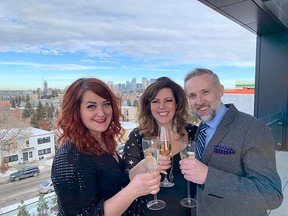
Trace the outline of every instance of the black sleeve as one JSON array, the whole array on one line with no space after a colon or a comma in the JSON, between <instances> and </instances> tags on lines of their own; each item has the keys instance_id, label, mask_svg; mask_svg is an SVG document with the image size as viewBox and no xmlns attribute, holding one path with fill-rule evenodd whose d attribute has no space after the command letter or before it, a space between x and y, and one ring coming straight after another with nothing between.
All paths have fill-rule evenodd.
<instances>
[{"instance_id":1,"label":"black sleeve","mask_svg":"<svg viewBox=\"0 0 288 216\"><path fill-rule=\"evenodd\" d=\"M142 135L136 127L135 129L130 132L128 139L125 144L122 158L124 162L124 166L125 166L127 172L131 169L143 159L144 157L142 149L142 140L143 136ZM139 197L135 200L133 202L129 207L126 212L127 212L127 215L140 215L138 216L144 215L146 202L145 196L141 196L143 197Z\"/></svg>"},{"instance_id":2,"label":"black sleeve","mask_svg":"<svg viewBox=\"0 0 288 216\"><path fill-rule=\"evenodd\" d=\"M51 177L57 197L58 206L60 215L71 215L96 216L104 215L104 209L103 207L104 199L96 195L100 189L96 183L93 177L93 170L88 166L83 167L83 161L80 156L78 152L73 150L73 147L62 146L58 151L54 158L51 173ZM91 182L91 185L87 184L88 181Z\"/></svg>"},{"instance_id":3,"label":"black sleeve","mask_svg":"<svg viewBox=\"0 0 288 216\"><path fill-rule=\"evenodd\" d=\"M130 170L144 158L142 147L142 138L143 138L142 134L140 134L139 130L136 128L130 132L128 139L125 144L122 158L123 158L125 168L127 169L125 170Z\"/></svg>"}]
</instances>

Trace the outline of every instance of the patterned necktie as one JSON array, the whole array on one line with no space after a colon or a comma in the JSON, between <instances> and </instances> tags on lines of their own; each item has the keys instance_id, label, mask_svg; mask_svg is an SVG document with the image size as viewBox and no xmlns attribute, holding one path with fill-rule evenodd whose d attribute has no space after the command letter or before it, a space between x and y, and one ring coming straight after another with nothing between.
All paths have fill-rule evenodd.
<instances>
[{"instance_id":1,"label":"patterned necktie","mask_svg":"<svg viewBox=\"0 0 288 216\"><path fill-rule=\"evenodd\" d=\"M202 122L200 126L200 128L197 139L196 144L197 142L196 149L196 158L201 161L202 156L204 151L205 146L206 130L209 126L204 122Z\"/></svg>"}]
</instances>

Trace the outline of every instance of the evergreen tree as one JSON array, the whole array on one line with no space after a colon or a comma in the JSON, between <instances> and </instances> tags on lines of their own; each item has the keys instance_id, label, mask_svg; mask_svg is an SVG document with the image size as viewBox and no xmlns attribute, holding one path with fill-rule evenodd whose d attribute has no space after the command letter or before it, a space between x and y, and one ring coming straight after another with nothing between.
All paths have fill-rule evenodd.
<instances>
[{"instance_id":1,"label":"evergreen tree","mask_svg":"<svg viewBox=\"0 0 288 216\"><path fill-rule=\"evenodd\" d=\"M48 204L49 202L44 198L44 194L41 194L39 197L38 203L37 206L37 211L39 215L46 215L49 208Z\"/></svg>"},{"instance_id":2,"label":"evergreen tree","mask_svg":"<svg viewBox=\"0 0 288 216\"><path fill-rule=\"evenodd\" d=\"M25 101L28 102L30 101L30 97L27 93Z\"/></svg>"},{"instance_id":3,"label":"evergreen tree","mask_svg":"<svg viewBox=\"0 0 288 216\"><path fill-rule=\"evenodd\" d=\"M18 206L18 212L17 216L30 216L30 215L26 207L26 205L24 205L24 201L22 200L20 201L21 205Z\"/></svg>"},{"instance_id":4,"label":"evergreen tree","mask_svg":"<svg viewBox=\"0 0 288 216\"><path fill-rule=\"evenodd\" d=\"M24 112L23 110L22 118L30 118L33 112L33 108L30 102L28 102L30 101L26 102Z\"/></svg>"},{"instance_id":5,"label":"evergreen tree","mask_svg":"<svg viewBox=\"0 0 288 216\"><path fill-rule=\"evenodd\" d=\"M16 99L12 98L11 97L10 102L11 107L16 108L16 105L15 100Z\"/></svg>"},{"instance_id":6,"label":"evergreen tree","mask_svg":"<svg viewBox=\"0 0 288 216\"><path fill-rule=\"evenodd\" d=\"M37 112L37 118L38 120L43 119L47 118L46 117L45 109L41 101L39 101L36 112Z\"/></svg>"},{"instance_id":7,"label":"evergreen tree","mask_svg":"<svg viewBox=\"0 0 288 216\"><path fill-rule=\"evenodd\" d=\"M46 111L47 117L48 118L50 123L52 123L53 122L55 109L53 104L51 102L51 104L47 109L47 113Z\"/></svg>"},{"instance_id":8,"label":"evergreen tree","mask_svg":"<svg viewBox=\"0 0 288 216\"><path fill-rule=\"evenodd\" d=\"M15 100L15 103L16 107L20 107L21 103L21 96L19 95L20 96L16 96L14 100Z\"/></svg>"},{"instance_id":9,"label":"evergreen tree","mask_svg":"<svg viewBox=\"0 0 288 216\"><path fill-rule=\"evenodd\" d=\"M51 200L52 207L53 206L57 205L57 196L53 196Z\"/></svg>"},{"instance_id":10,"label":"evergreen tree","mask_svg":"<svg viewBox=\"0 0 288 216\"><path fill-rule=\"evenodd\" d=\"M45 130L51 130L53 123L54 125L55 114L56 112L53 104L51 102L50 106L46 101L44 108L45 112L45 119L43 119L47 122L41 121L41 125L47 129ZM48 129L47 127L48 125Z\"/></svg>"},{"instance_id":11,"label":"evergreen tree","mask_svg":"<svg viewBox=\"0 0 288 216\"><path fill-rule=\"evenodd\" d=\"M39 124L40 120L45 120L46 118L45 110L43 105L41 101L40 100L36 109L33 113L31 117L31 119L30 123L33 127L38 128L39 128Z\"/></svg>"},{"instance_id":12,"label":"evergreen tree","mask_svg":"<svg viewBox=\"0 0 288 216\"><path fill-rule=\"evenodd\" d=\"M56 195L54 196L50 199L50 203L51 205L50 210L53 212L58 212L58 208L57 197Z\"/></svg>"},{"instance_id":13,"label":"evergreen tree","mask_svg":"<svg viewBox=\"0 0 288 216\"><path fill-rule=\"evenodd\" d=\"M18 103L18 97L14 97L15 104L17 105Z\"/></svg>"},{"instance_id":14,"label":"evergreen tree","mask_svg":"<svg viewBox=\"0 0 288 216\"><path fill-rule=\"evenodd\" d=\"M49 109L50 106L48 102L46 102L44 106L45 117L47 117Z\"/></svg>"},{"instance_id":15,"label":"evergreen tree","mask_svg":"<svg viewBox=\"0 0 288 216\"><path fill-rule=\"evenodd\" d=\"M38 128L38 124L39 120L37 117L37 112L35 111L33 111L31 116L30 125L33 127Z\"/></svg>"}]
</instances>

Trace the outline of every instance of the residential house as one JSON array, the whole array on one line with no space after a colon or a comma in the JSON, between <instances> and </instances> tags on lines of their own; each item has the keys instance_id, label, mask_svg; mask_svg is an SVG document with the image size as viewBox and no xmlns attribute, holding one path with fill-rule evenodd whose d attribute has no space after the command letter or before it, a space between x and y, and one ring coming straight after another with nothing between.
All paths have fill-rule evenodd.
<instances>
[{"instance_id":1,"label":"residential house","mask_svg":"<svg viewBox=\"0 0 288 216\"><path fill-rule=\"evenodd\" d=\"M17 128L0 130L0 159L2 163L5 158L7 161L9 166L11 166L22 163L35 161L46 158L52 158L55 154L55 136L54 131L47 131L31 127L26 128Z\"/></svg>"}]
</instances>

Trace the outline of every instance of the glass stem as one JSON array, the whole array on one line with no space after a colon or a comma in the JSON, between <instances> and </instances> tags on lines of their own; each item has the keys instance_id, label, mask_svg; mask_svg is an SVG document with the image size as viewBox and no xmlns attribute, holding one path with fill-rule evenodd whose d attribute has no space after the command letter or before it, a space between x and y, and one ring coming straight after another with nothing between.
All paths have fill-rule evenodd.
<instances>
[{"instance_id":1,"label":"glass stem","mask_svg":"<svg viewBox=\"0 0 288 216\"><path fill-rule=\"evenodd\" d=\"M187 179L187 197L189 201L191 199L190 190L190 183Z\"/></svg>"},{"instance_id":2,"label":"glass stem","mask_svg":"<svg viewBox=\"0 0 288 216\"><path fill-rule=\"evenodd\" d=\"M164 174L164 178L163 182L167 182L168 181L167 174Z\"/></svg>"},{"instance_id":3,"label":"glass stem","mask_svg":"<svg viewBox=\"0 0 288 216\"><path fill-rule=\"evenodd\" d=\"M157 194L154 194L154 200L157 204L158 201Z\"/></svg>"}]
</instances>

